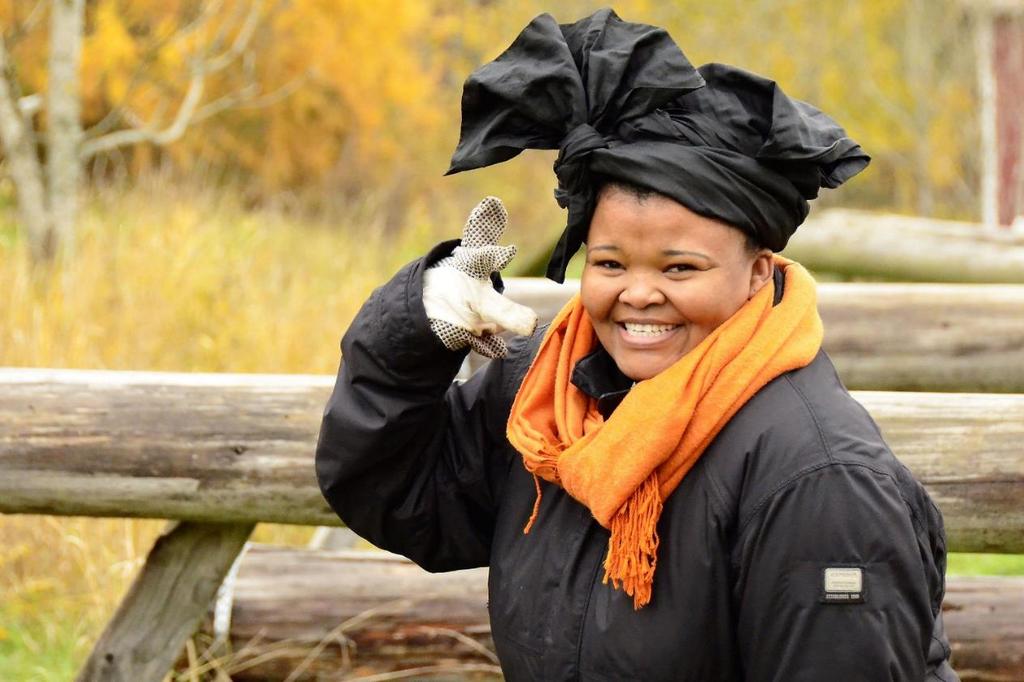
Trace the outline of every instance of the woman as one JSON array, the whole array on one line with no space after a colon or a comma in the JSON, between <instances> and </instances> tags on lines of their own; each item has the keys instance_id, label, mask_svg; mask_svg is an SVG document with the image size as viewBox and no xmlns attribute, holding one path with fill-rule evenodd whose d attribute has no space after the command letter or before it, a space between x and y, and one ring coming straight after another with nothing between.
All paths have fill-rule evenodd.
<instances>
[{"instance_id":1,"label":"woman","mask_svg":"<svg viewBox=\"0 0 1024 682\"><path fill-rule=\"evenodd\" d=\"M463 97L462 135L450 173L504 161L525 148L559 148L557 199L569 210L568 225L549 266L549 276L561 282L568 259L587 242L581 292L547 328L514 340L507 350L493 332L506 328L529 331L529 319L484 287L511 258L510 248L495 245L504 222L500 202L488 198L471 215L462 242L443 243L374 292L343 339L344 362L324 417L317 453L317 473L326 499L351 528L379 546L404 554L432 572L489 565L489 608L494 642L506 676L513 680L954 680L939 610L944 588L945 544L941 516L919 483L895 460L868 414L848 395L823 351L812 278L798 265L774 255L803 220L820 186L835 187L865 167L869 159L833 120L754 75L714 63L695 70L661 29L625 22L607 9L563 27L545 14L533 20L504 54L469 77ZM451 385L468 346L498 358L464 384Z\"/></svg>"}]
</instances>

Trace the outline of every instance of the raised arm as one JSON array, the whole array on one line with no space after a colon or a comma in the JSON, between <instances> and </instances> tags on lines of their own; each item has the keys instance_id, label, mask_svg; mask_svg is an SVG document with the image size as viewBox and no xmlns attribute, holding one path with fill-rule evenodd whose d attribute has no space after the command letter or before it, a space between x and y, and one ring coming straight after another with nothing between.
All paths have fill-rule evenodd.
<instances>
[{"instance_id":1,"label":"raised arm","mask_svg":"<svg viewBox=\"0 0 1024 682\"><path fill-rule=\"evenodd\" d=\"M320 487L332 507L351 529L380 547L403 554L432 571L487 565L496 509L509 462L505 423L518 382L529 363L529 340L520 336L505 357L499 357L463 385L452 382L470 346L493 356L505 356L505 344L491 333L517 324L522 331L533 331L535 314L504 299L491 287L490 275L508 262L514 249L495 245L501 231L493 229L481 238L479 227L493 224L479 218L504 209L496 199L485 200L472 212L461 243L446 241L427 256L406 266L389 282L372 293L342 340L343 358L335 388L325 410L315 459Z\"/></svg>"}]
</instances>

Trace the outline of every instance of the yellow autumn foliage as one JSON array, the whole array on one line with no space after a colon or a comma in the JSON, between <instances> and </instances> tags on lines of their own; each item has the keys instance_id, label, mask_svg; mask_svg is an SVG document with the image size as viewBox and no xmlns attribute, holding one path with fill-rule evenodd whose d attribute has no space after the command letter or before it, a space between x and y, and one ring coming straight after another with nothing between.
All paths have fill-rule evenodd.
<instances>
[{"instance_id":1,"label":"yellow autumn foliage","mask_svg":"<svg viewBox=\"0 0 1024 682\"><path fill-rule=\"evenodd\" d=\"M338 339L367 293L394 269L440 239L456 236L466 212L484 192L502 195L513 219L510 233L523 249L517 269L565 225L552 196L551 152L532 152L496 167L441 180L458 135L460 86L472 69L497 56L534 15L549 10L562 22L576 19L606 4L591 1L487 0L265 0L248 55L208 80L202 103L211 104L254 81L259 84L256 106L230 108L203 121L165 151L142 147L98 159L93 171L118 164L143 180L126 192L93 192L83 206L75 258L40 282L35 277L9 205L10 186L0 185L0 359L2 365L191 371L333 373L338 361ZM666 26L694 64L722 60L775 78L789 94L815 103L835 117L875 158L868 172L821 201L965 218L975 217L977 122L970 26L954 0L623 1L614 4L622 18ZM71 679L162 524L148 521L6 516L0 527L0 679ZM88 0L82 70L83 119L87 127L170 121L188 86L190 64L212 45L221 53L237 35L254 0ZM34 0L0 0L0 19L23 95L46 91L46 13L22 36L14 31L37 4ZM316 220L250 210L252 201L290 197L337 202L344 210ZM310 530L263 527L256 539L304 543ZM146 172L162 159L171 161L171 174ZM212 188L204 181L216 171L232 180Z\"/></svg>"},{"instance_id":2,"label":"yellow autumn foliage","mask_svg":"<svg viewBox=\"0 0 1024 682\"><path fill-rule=\"evenodd\" d=\"M542 11L552 11L561 22L584 16L605 3L581 1L398 0L384 4L367 0L95 0L88 2L82 73L83 113L88 126L115 112L119 126L170 122L188 86L190 65L207 53L226 50L243 29L248 11L259 8L259 23L245 53L230 67L208 77L203 102L210 105L255 82L249 101L205 119L161 155L149 149L114 155L138 173L162 155L185 173L210 168L247 181L251 197L266 197L287 190L307 197L347 197L371 187L391 188L400 204L444 186L437 183L458 136L460 85L472 69L499 54L528 20ZM974 213L977 137L973 52L961 48L971 42L971 25L955 0L898 0L749 2L745 0L655 2L624 0L614 6L623 18L665 25L695 64L722 60L775 78L789 94L813 102L839 119L876 160L869 173L827 201L970 218ZM43 19L12 46L23 92L41 92L46 86L46 23ZM25 18L33 2L0 0L0 23L9 30ZM549 174L519 173L530 192L548 194L553 181Z\"/></svg>"}]
</instances>

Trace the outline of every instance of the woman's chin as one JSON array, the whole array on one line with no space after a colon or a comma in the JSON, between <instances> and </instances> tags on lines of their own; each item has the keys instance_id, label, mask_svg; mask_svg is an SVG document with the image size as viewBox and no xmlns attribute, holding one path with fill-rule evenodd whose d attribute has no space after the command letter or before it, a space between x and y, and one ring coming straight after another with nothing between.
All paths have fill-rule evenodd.
<instances>
[{"instance_id":1,"label":"woman's chin","mask_svg":"<svg viewBox=\"0 0 1024 682\"><path fill-rule=\"evenodd\" d=\"M657 337L646 337L627 334L620 327L616 329L616 335L609 341L609 351L621 372L635 381L650 379L676 362L684 354L689 344L684 343L689 339L683 336L686 328L681 326Z\"/></svg>"},{"instance_id":2,"label":"woman's chin","mask_svg":"<svg viewBox=\"0 0 1024 682\"><path fill-rule=\"evenodd\" d=\"M641 381L652 378L672 365L676 358L630 357L625 357L620 359L616 358L616 364L622 373L634 381ZM631 353L628 355L642 355L637 353Z\"/></svg>"}]
</instances>

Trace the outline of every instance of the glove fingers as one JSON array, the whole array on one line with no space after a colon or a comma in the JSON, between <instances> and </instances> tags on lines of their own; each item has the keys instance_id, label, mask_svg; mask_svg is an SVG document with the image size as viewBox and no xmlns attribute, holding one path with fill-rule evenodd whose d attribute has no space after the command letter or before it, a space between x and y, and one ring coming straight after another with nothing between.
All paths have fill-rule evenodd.
<instances>
[{"instance_id":1,"label":"glove fingers","mask_svg":"<svg viewBox=\"0 0 1024 682\"><path fill-rule=\"evenodd\" d=\"M530 308L517 303L489 288L482 288L477 290L478 298L469 302L470 307L481 320L494 321L502 330L509 330L520 335L531 335L535 329L538 319L537 313Z\"/></svg>"},{"instance_id":2,"label":"glove fingers","mask_svg":"<svg viewBox=\"0 0 1024 682\"><path fill-rule=\"evenodd\" d=\"M508 214L500 198L489 196L481 201L471 212L464 227L462 242L462 247L473 248L495 244L504 232L508 221Z\"/></svg>"},{"instance_id":3,"label":"glove fingers","mask_svg":"<svg viewBox=\"0 0 1024 682\"><path fill-rule=\"evenodd\" d=\"M490 196L485 198L472 210L464 227L462 242L451 255L424 273L423 303L433 332L447 349L456 350L467 347L488 358L506 357L506 343L494 333L506 328L522 334L531 334L536 324L536 314L531 310L507 300L490 287L490 275L505 268L517 253L514 245L501 246L497 243L507 226L508 214L500 199Z\"/></svg>"},{"instance_id":4,"label":"glove fingers","mask_svg":"<svg viewBox=\"0 0 1024 682\"><path fill-rule=\"evenodd\" d=\"M485 250L492 264L492 271L502 271L508 265L515 256L517 252L516 246L512 245L503 246L485 247Z\"/></svg>"},{"instance_id":5,"label":"glove fingers","mask_svg":"<svg viewBox=\"0 0 1024 682\"><path fill-rule=\"evenodd\" d=\"M454 266L463 272L478 279L485 280L489 279L490 273L502 270L509 264L516 254L517 250L514 245L501 246L496 244L470 249L461 246L456 248L452 257L454 261Z\"/></svg>"},{"instance_id":6,"label":"glove fingers","mask_svg":"<svg viewBox=\"0 0 1024 682\"><path fill-rule=\"evenodd\" d=\"M504 341L501 337L494 335L485 335L480 337L474 336L470 337L469 346L476 352L485 357L492 359L497 359L504 358L507 354L507 347Z\"/></svg>"},{"instance_id":7,"label":"glove fingers","mask_svg":"<svg viewBox=\"0 0 1024 682\"><path fill-rule=\"evenodd\" d=\"M472 345L472 340L476 338L467 330L444 320L434 319L429 320L431 329L436 336L448 350L455 351L464 348L468 345Z\"/></svg>"},{"instance_id":8,"label":"glove fingers","mask_svg":"<svg viewBox=\"0 0 1024 682\"><path fill-rule=\"evenodd\" d=\"M446 321L430 319L431 330L448 350L455 351L460 350L468 346L473 350L483 356L492 359L504 358L507 354L507 346L502 338L496 335L488 334L477 336L465 329L452 324Z\"/></svg>"}]
</instances>

